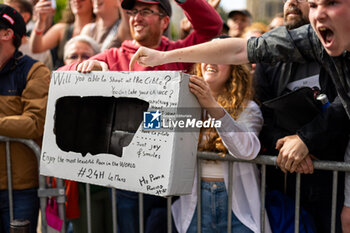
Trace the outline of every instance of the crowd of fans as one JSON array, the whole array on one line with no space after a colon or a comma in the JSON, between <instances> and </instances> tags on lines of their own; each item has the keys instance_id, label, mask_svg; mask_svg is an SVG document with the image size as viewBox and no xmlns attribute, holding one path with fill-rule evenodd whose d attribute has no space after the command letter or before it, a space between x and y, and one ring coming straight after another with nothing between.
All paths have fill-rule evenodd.
<instances>
[{"instance_id":1,"label":"crowd of fans","mask_svg":"<svg viewBox=\"0 0 350 233\"><path fill-rule=\"evenodd\" d=\"M185 18L180 22L179 39L175 41L168 37L172 10L169 0L69 0L61 21L53 25L52 19L56 10L51 1L7 0L0 7L0 135L4 136L35 139L40 144L43 128L49 82L49 70L74 70L85 73L94 70L128 71L130 67L136 71L155 70L183 70L191 74L189 88L205 111L205 118L213 118L222 120L222 128L201 129L198 150L229 154L240 159L251 160L262 154L278 156L279 167L267 169L267 191L277 190L293 199L295 187L295 172L302 173L301 206L308 216L304 220L312 232L330 232L331 223L332 173L324 171L313 171L312 160L328 160L343 161L350 149L347 150L349 122L347 109L343 109L344 96L338 97L339 89L332 79L335 71L308 57L300 63L278 55L275 51L302 56L292 50L278 50L277 42L291 34L292 39L299 40L295 47L310 39L292 33L297 29L310 36L309 16L310 4L305 0L285 0L283 13L278 14L268 23L254 21L254 17L248 10L233 10L227 14L227 21L223 22L217 10L220 0L175 0L185 13ZM228 204L227 177L231 176L233 180L232 205L232 232L261 232L260 216L259 167L249 163L235 163L231 175L226 162L203 160L201 166L202 232L226 232ZM31 220L31 233L36 232L39 203L35 190L38 186L36 158L24 146L13 144L14 202L22 207L14 209L15 218L22 218ZM146 60L156 54L152 49L165 52L217 40L224 44L229 38L242 38L235 41L238 50L233 52L238 60L207 59L204 55L200 59L188 57L189 63L180 60ZM292 94L305 87L309 88L315 97L325 93L332 106L314 115L311 119L296 126L286 120L287 110L274 109L264 104L273 101L288 105L296 101ZM66 215L68 219L68 232L80 233L87 232L85 194L84 185L73 181L66 181L67 189ZM173 232L197 232L197 179L195 179L192 194L179 197L173 204ZM118 223L118 232L139 233L138 194L118 189L117 193ZM112 232L110 201L110 193L107 188L92 186L92 210L93 232ZM144 195L144 214L145 232L160 233L167 232L166 200L158 196ZM337 195L336 232L350 232L350 193L346 177L340 176ZM2 142L0 157L0 233L9 233L9 206L4 204L8 201L5 159L5 147ZM293 223L272 221L278 212L270 212L268 201L265 232L284 232L282 224L292 227ZM303 157L296 163L290 162L282 155L293 152L293 148L305 148ZM325 27L321 34L327 42L332 40L334 33ZM325 123L330 115L335 123L342 123L341 126ZM219 58L222 52L218 46L215 58ZM248 51L248 55L242 53L240 47ZM163 55L157 52L159 59ZM279 57L272 60L272 55Z\"/></svg>"}]
</instances>

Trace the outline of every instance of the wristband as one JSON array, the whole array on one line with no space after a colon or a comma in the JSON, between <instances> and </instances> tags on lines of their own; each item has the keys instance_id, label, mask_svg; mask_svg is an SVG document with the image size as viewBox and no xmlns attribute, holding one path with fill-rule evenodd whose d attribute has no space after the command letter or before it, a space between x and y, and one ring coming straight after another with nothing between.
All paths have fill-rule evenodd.
<instances>
[{"instance_id":1,"label":"wristband","mask_svg":"<svg viewBox=\"0 0 350 233\"><path fill-rule=\"evenodd\" d=\"M44 31L43 29L43 31L39 31L35 28L34 27L34 31L36 35L42 35Z\"/></svg>"}]
</instances>

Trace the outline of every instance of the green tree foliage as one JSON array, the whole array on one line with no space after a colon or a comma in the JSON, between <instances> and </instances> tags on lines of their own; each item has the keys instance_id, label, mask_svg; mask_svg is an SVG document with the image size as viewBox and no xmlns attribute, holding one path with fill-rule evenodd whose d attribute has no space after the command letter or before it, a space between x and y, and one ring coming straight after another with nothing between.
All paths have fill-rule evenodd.
<instances>
[{"instance_id":1,"label":"green tree foliage","mask_svg":"<svg viewBox=\"0 0 350 233\"><path fill-rule=\"evenodd\" d=\"M68 5L68 0L66 3L66 0L56 0L56 4L57 8L56 9L56 13L54 17L54 21L55 23L59 22L62 18L62 14L66 6L67 3Z\"/></svg>"}]
</instances>

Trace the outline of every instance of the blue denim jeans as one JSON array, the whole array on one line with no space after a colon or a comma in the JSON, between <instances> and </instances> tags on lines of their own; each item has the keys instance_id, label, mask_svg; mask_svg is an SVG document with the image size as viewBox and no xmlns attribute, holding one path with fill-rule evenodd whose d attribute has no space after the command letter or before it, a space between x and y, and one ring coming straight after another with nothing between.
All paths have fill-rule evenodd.
<instances>
[{"instance_id":1,"label":"blue denim jeans","mask_svg":"<svg viewBox=\"0 0 350 233\"><path fill-rule=\"evenodd\" d=\"M36 233L37 223L38 219L39 205L39 200L37 192L37 189L33 188L34 189L17 190L13 190L13 197L14 215L14 219L25 219L30 221L30 233ZM9 212L9 207L8 190L0 190L0 232L10 233L9 232L10 219Z\"/></svg>"},{"instance_id":2,"label":"blue denim jeans","mask_svg":"<svg viewBox=\"0 0 350 233\"><path fill-rule=\"evenodd\" d=\"M327 233L331 232L332 194L333 175L332 171L315 170L313 174L307 174L301 175L300 200L301 207L311 215L315 224L316 230L319 233ZM267 166L266 180L269 191L275 190L279 190L280 192L284 192L284 184L285 174L278 168ZM344 199L344 173L339 173L338 178L337 200L336 209L336 233L342 233L340 217ZM296 177L296 173L288 173L287 180L287 186L286 193L291 199L295 200Z\"/></svg>"},{"instance_id":3,"label":"blue denim jeans","mask_svg":"<svg viewBox=\"0 0 350 233\"><path fill-rule=\"evenodd\" d=\"M227 233L228 197L224 182L211 182L201 181L201 194L202 202L201 200L202 208L201 214L202 222L202 233ZM250 229L240 222L232 211L232 233L253 233ZM189 227L186 233L197 233L197 207Z\"/></svg>"},{"instance_id":4,"label":"blue denim jeans","mask_svg":"<svg viewBox=\"0 0 350 233\"><path fill-rule=\"evenodd\" d=\"M117 200L118 222L117 220L119 233L139 233L139 214L138 193L127 191L121 190L117 190ZM166 199L161 197L150 195L144 194L144 233L162 233L167 232L167 218Z\"/></svg>"}]
</instances>

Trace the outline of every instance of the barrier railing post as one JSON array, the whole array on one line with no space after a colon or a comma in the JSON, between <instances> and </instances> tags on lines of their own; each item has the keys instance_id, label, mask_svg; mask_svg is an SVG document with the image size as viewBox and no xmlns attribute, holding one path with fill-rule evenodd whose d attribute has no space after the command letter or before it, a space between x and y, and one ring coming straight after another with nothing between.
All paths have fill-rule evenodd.
<instances>
[{"instance_id":1,"label":"barrier railing post","mask_svg":"<svg viewBox=\"0 0 350 233\"><path fill-rule=\"evenodd\" d=\"M9 209L10 221L12 221L14 220L13 203L13 197L12 180L12 174L11 163L11 159L10 152L11 154L10 147L10 142L8 139L6 142L6 162L7 168L8 186L8 191L9 205Z\"/></svg>"},{"instance_id":2,"label":"barrier railing post","mask_svg":"<svg viewBox=\"0 0 350 233\"><path fill-rule=\"evenodd\" d=\"M140 233L144 233L144 209L143 194L141 193L139 193L139 221L139 229Z\"/></svg>"},{"instance_id":3,"label":"barrier railing post","mask_svg":"<svg viewBox=\"0 0 350 233\"><path fill-rule=\"evenodd\" d=\"M197 160L197 233L201 233L201 213L202 209L201 202L202 197L201 196L201 178L202 174L201 167L201 161L198 157Z\"/></svg>"},{"instance_id":4,"label":"barrier railing post","mask_svg":"<svg viewBox=\"0 0 350 233\"><path fill-rule=\"evenodd\" d=\"M229 162L229 170L228 175L229 173L228 179L229 177L228 184L228 204L227 209L228 213L227 220L227 232L230 233L231 233L232 227L232 220L231 222L232 216L232 182L232 175L231 175L233 171L233 162Z\"/></svg>"},{"instance_id":5,"label":"barrier railing post","mask_svg":"<svg viewBox=\"0 0 350 233\"><path fill-rule=\"evenodd\" d=\"M260 197L261 199L260 216L261 232L264 233L265 231L265 205L266 187L266 165L262 165L261 168L261 193Z\"/></svg>"},{"instance_id":6,"label":"barrier railing post","mask_svg":"<svg viewBox=\"0 0 350 233\"><path fill-rule=\"evenodd\" d=\"M40 193L44 191L45 189L45 187L46 181L44 176L39 176L39 184L38 195L40 199L40 203L41 217L41 232L43 233L47 233L46 226L47 226L46 215L44 214L46 209L47 203L46 197L40 196Z\"/></svg>"},{"instance_id":7,"label":"barrier railing post","mask_svg":"<svg viewBox=\"0 0 350 233\"><path fill-rule=\"evenodd\" d=\"M336 211L337 193L338 177L338 173L337 171L333 171L333 179L332 194L332 198L331 221L331 233L335 233L336 225Z\"/></svg>"},{"instance_id":8,"label":"barrier railing post","mask_svg":"<svg viewBox=\"0 0 350 233\"><path fill-rule=\"evenodd\" d=\"M299 229L300 207L300 189L301 175L302 174L298 173L296 175L296 186L295 203L295 233L299 233Z\"/></svg>"},{"instance_id":9,"label":"barrier railing post","mask_svg":"<svg viewBox=\"0 0 350 233\"><path fill-rule=\"evenodd\" d=\"M167 197L167 233L172 233L172 218L171 209L172 199L171 197Z\"/></svg>"},{"instance_id":10,"label":"barrier railing post","mask_svg":"<svg viewBox=\"0 0 350 233\"><path fill-rule=\"evenodd\" d=\"M91 200L90 189L90 185L87 183L85 184L86 188L86 196L87 212L87 219L88 233L91 233L92 232L91 223Z\"/></svg>"},{"instance_id":11,"label":"barrier railing post","mask_svg":"<svg viewBox=\"0 0 350 233\"><path fill-rule=\"evenodd\" d=\"M117 208L116 193L116 189L114 188L113 187L111 192L112 194L112 216L113 220L112 218L113 226L113 233L117 233Z\"/></svg>"},{"instance_id":12,"label":"barrier railing post","mask_svg":"<svg viewBox=\"0 0 350 233\"><path fill-rule=\"evenodd\" d=\"M58 212L59 218L63 220L62 226L61 233L65 233L66 231L66 224L65 205L65 200L66 202L65 193L65 188L64 180L62 179L56 179L56 183L58 192L59 192L56 198L56 199L58 206Z\"/></svg>"}]
</instances>

